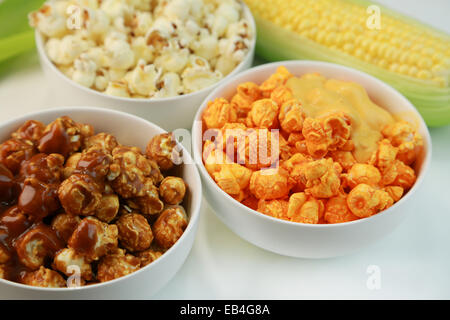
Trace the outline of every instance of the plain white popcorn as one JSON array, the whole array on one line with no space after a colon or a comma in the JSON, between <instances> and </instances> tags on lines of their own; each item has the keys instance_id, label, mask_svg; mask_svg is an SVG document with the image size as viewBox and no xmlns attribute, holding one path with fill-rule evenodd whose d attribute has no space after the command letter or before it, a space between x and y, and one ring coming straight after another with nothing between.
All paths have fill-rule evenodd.
<instances>
[{"instance_id":1,"label":"plain white popcorn","mask_svg":"<svg viewBox=\"0 0 450 320\"><path fill-rule=\"evenodd\" d=\"M182 81L185 92L194 92L202 89L209 86L218 81L224 76L220 71L213 71L210 66L207 60L201 57L197 56L191 55L189 59L189 63L182 73Z\"/></svg>"},{"instance_id":2,"label":"plain white popcorn","mask_svg":"<svg viewBox=\"0 0 450 320\"><path fill-rule=\"evenodd\" d=\"M168 72L166 73L165 73L161 80L160 85L161 86L155 96L159 98L170 97L178 95L181 93L181 80L178 74L176 73Z\"/></svg>"},{"instance_id":3,"label":"plain white popcorn","mask_svg":"<svg viewBox=\"0 0 450 320\"><path fill-rule=\"evenodd\" d=\"M161 73L159 69L158 71L153 64L147 65L144 60L140 60L134 70L127 73L125 79L128 84L131 94L137 94L143 96L149 93L154 93L156 90L156 85Z\"/></svg>"},{"instance_id":4,"label":"plain white popcorn","mask_svg":"<svg viewBox=\"0 0 450 320\"><path fill-rule=\"evenodd\" d=\"M129 89L128 88L128 84L124 81L110 81L105 91L106 94L113 96L119 97L123 97L127 98L130 97Z\"/></svg>"},{"instance_id":5,"label":"plain white popcorn","mask_svg":"<svg viewBox=\"0 0 450 320\"><path fill-rule=\"evenodd\" d=\"M194 92L210 86L231 72L247 55L254 32L244 17L242 4L237 0L49 0L37 11L29 14L30 25L38 30L44 38L47 56L65 75L81 85L113 96L139 98L165 98Z\"/></svg>"},{"instance_id":6,"label":"plain white popcorn","mask_svg":"<svg viewBox=\"0 0 450 320\"><path fill-rule=\"evenodd\" d=\"M74 70L72 75L72 79L76 82L83 86L90 87L94 84L96 76L97 67L96 63L88 58L82 55L74 61Z\"/></svg>"}]
</instances>

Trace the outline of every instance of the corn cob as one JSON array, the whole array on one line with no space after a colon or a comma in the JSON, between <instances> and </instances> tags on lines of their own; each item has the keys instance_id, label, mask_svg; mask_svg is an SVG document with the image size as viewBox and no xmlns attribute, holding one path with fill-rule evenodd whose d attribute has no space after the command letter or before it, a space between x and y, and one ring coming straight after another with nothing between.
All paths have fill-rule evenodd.
<instances>
[{"instance_id":1,"label":"corn cob","mask_svg":"<svg viewBox=\"0 0 450 320\"><path fill-rule=\"evenodd\" d=\"M270 60L303 59L322 60L341 64L356 68L371 74L390 84L401 92L416 106L430 126L437 126L450 123L450 36L423 24L378 5L380 9L380 29L370 28L366 25L370 14L365 10L374 3L363 0L245 0L255 17L258 29L257 53L264 58Z\"/></svg>"}]
</instances>

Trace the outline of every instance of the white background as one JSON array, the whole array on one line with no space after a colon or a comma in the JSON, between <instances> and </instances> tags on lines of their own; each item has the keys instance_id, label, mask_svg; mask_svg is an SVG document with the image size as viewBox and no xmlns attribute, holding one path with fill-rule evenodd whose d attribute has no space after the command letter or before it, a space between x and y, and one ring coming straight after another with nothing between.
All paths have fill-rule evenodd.
<instances>
[{"instance_id":1,"label":"white background","mask_svg":"<svg viewBox=\"0 0 450 320\"><path fill-rule=\"evenodd\" d=\"M227 229L216 217L205 201L204 203L198 233L193 249L182 268L172 280L153 298L164 299L342 299L350 298L363 299L450 299L450 126L432 129L433 155L430 171L424 182L422 193L416 196L416 208L398 229L372 246L360 252L340 258L313 260L289 258L265 251L246 242ZM52 105L51 90L48 86L40 69L36 54L32 52L12 61L7 68L0 73L0 122L5 120ZM450 33L450 0L384 0L380 2ZM368 277L367 268L372 265L378 266L381 273L381 289L371 291L366 285ZM125 292L123 298L133 298L132 292Z\"/></svg>"}]
</instances>

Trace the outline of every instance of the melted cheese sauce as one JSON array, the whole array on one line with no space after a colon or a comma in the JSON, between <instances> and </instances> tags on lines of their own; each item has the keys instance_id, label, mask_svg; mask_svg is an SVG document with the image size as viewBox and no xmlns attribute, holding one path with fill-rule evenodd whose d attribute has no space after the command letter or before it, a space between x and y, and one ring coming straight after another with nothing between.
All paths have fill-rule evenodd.
<instances>
[{"instance_id":1,"label":"melted cheese sauce","mask_svg":"<svg viewBox=\"0 0 450 320\"><path fill-rule=\"evenodd\" d=\"M293 77L288 80L286 84L292 91L295 97L301 101L305 114L309 117L316 118L339 111L344 112L350 116L352 121L352 128L351 139L353 140L355 147L353 154L355 158L358 162L366 162L377 148L377 143L382 137L381 130L387 125L395 121L391 114L371 101L365 89L357 83L332 79L328 79L316 73L306 74L300 77Z\"/></svg>"}]
</instances>

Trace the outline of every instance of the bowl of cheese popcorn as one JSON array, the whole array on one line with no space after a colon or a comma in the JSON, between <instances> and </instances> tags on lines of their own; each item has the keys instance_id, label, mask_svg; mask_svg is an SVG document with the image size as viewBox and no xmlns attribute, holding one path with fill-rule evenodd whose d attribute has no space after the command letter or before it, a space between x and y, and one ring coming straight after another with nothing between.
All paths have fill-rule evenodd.
<instances>
[{"instance_id":1,"label":"bowl of cheese popcorn","mask_svg":"<svg viewBox=\"0 0 450 320\"><path fill-rule=\"evenodd\" d=\"M193 155L203 179L205 196L214 212L231 230L244 239L264 249L287 256L310 258L323 258L343 255L364 248L392 231L406 216L414 212L414 201L420 197L419 189L429 167L431 156L431 142L428 130L422 118L410 102L394 89L376 78L351 68L323 62L303 61L285 61L258 66L239 74L212 92L206 99L197 113L193 126Z\"/></svg>"},{"instance_id":2,"label":"bowl of cheese popcorn","mask_svg":"<svg viewBox=\"0 0 450 320\"><path fill-rule=\"evenodd\" d=\"M64 299L98 299L149 298L166 284L182 266L192 246L196 233L201 203L201 181L195 164L182 146L176 143L174 136L148 121L127 113L92 107L65 107L28 114L0 125L0 294L1 298Z\"/></svg>"},{"instance_id":3,"label":"bowl of cheese popcorn","mask_svg":"<svg viewBox=\"0 0 450 320\"><path fill-rule=\"evenodd\" d=\"M52 99L56 105L91 105L110 108L134 114L147 119L169 131L179 128L189 128L198 107L212 89L227 78L250 67L253 61L256 36L255 22L248 7L241 0L187 0L154 1L90 0L47 0L38 11L29 14L30 25L36 29L36 44L42 67L52 89Z\"/></svg>"}]
</instances>

